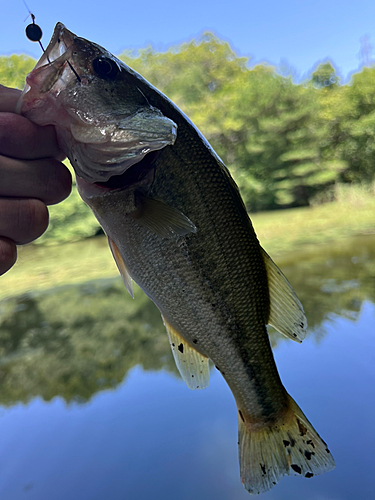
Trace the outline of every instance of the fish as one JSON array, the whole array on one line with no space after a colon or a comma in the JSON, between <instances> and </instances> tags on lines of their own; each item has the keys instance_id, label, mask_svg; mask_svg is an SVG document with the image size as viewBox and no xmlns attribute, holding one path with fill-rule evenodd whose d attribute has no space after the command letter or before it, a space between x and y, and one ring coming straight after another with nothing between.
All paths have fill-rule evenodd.
<instances>
[{"instance_id":1,"label":"fish","mask_svg":"<svg viewBox=\"0 0 375 500\"><path fill-rule=\"evenodd\" d=\"M103 48L70 32L62 23L58 23L46 50L29 75L17 107L18 112L39 125L54 125L59 143L75 170L79 194L93 212L108 238L109 246L127 290L132 297L134 280L160 310L178 370L190 389L203 389L209 385L210 359L229 385L237 406L239 459L241 480L248 493L257 494L270 490L284 474L310 478L334 468L334 460L326 444L282 384L274 359L266 325L270 325L293 341L302 342L306 334L307 323L303 308L290 283L259 243L238 188L225 165L200 132L175 104L132 69Z\"/></svg>"}]
</instances>

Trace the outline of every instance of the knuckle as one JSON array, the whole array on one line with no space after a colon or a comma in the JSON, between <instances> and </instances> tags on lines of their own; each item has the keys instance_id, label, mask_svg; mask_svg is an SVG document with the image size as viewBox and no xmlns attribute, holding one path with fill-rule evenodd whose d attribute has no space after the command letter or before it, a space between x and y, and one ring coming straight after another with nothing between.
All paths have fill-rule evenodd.
<instances>
[{"instance_id":1,"label":"knuckle","mask_svg":"<svg viewBox=\"0 0 375 500\"><path fill-rule=\"evenodd\" d=\"M12 240L15 244L23 244L31 242L41 236L48 226L48 211L46 205L38 199L18 198L0 198L0 239Z\"/></svg>"},{"instance_id":2,"label":"knuckle","mask_svg":"<svg viewBox=\"0 0 375 500\"><path fill-rule=\"evenodd\" d=\"M52 205L60 202L69 196L71 190L72 184L72 180L70 172L62 163L56 160L52 159L48 170L48 176L45 190L46 194L45 198L47 205Z\"/></svg>"},{"instance_id":3,"label":"knuckle","mask_svg":"<svg viewBox=\"0 0 375 500\"><path fill-rule=\"evenodd\" d=\"M24 235L28 242L35 240L44 233L48 226L48 221L49 219L47 207L43 202L37 199L27 199L25 200L21 200L19 211L19 227L24 230Z\"/></svg>"}]
</instances>

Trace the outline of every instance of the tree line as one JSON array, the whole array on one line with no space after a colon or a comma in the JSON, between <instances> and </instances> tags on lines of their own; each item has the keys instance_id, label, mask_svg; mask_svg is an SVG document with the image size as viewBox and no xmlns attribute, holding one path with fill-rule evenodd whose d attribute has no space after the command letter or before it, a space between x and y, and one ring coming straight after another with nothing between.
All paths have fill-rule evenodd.
<instances>
[{"instance_id":1,"label":"tree line","mask_svg":"<svg viewBox=\"0 0 375 500\"><path fill-rule=\"evenodd\" d=\"M119 58L140 73L178 105L201 130L229 168L239 186L249 212L308 205L317 201L330 201L336 183L373 183L375 171L375 67L365 67L352 77L349 84L342 85L332 64L328 61L319 65L308 80L298 84L294 83L291 75L279 74L271 65L261 64L252 66L247 58L238 56L226 42L207 32L202 37L171 48L164 52L157 52L150 48L122 53ZM24 55L0 56L0 83L22 88L26 74L35 65L35 60Z\"/></svg>"}]
</instances>

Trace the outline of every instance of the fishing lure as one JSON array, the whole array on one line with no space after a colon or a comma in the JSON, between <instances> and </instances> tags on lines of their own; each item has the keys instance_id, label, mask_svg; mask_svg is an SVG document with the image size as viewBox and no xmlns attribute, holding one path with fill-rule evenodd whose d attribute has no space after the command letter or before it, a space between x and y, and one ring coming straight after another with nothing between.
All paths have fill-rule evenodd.
<instances>
[{"instance_id":1,"label":"fishing lure","mask_svg":"<svg viewBox=\"0 0 375 500\"><path fill-rule=\"evenodd\" d=\"M32 23L27 26L25 30L27 38L31 41L35 42L39 42L41 44L40 40L41 40L43 34L41 28L35 22L35 15L30 12L30 15L32 19ZM41 46L44 53L44 49L42 45Z\"/></svg>"},{"instance_id":2,"label":"fishing lure","mask_svg":"<svg viewBox=\"0 0 375 500\"><path fill-rule=\"evenodd\" d=\"M41 39L43 34L42 30L39 25L35 24L35 16L30 10L24 0L24 4L27 9L32 20L32 23L27 26L25 30L26 35L29 40L33 42L38 42L44 54L45 50L41 42ZM67 63L79 82L81 82L81 78L75 70L69 61L67 59ZM47 53L47 59L49 63L51 62Z\"/></svg>"},{"instance_id":3,"label":"fishing lure","mask_svg":"<svg viewBox=\"0 0 375 500\"><path fill-rule=\"evenodd\" d=\"M31 12L26 3L25 0L23 0L23 2L25 6L29 13L30 18L31 16L32 23L27 26L25 30L26 35L29 40L34 42L38 42L44 54L45 50L41 42L41 39L43 35L42 28L41 30L40 26L35 23L35 15Z\"/></svg>"}]
</instances>

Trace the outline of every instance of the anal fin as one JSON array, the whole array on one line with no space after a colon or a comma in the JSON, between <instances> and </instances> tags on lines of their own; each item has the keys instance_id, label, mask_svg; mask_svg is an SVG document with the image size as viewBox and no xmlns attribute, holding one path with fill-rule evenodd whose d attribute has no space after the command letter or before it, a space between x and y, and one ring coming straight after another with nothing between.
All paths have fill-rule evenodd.
<instances>
[{"instance_id":1,"label":"anal fin","mask_svg":"<svg viewBox=\"0 0 375 500\"><path fill-rule=\"evenodd\" d=\"M127 269L123 259L119 250L117 246L112 239L108 237L108 241L112 254L127 290L134 300L133 286L133 282L131 277Z\"/></svg>"},{"instance_id":2,"label":"anal fin","mask_svg":"<svg viewBox=\"0 0 375 500\"><path fill-rule=\"evenodd\" d=\"M281 333L295 341L301 343L306 335L307 321L303 307L292 287L284 275L263 248L261 248L267 273L270 301L270 310L268 324L272 326Z\"/></svg>"},{"instance_id":3,"label":"anal fin","mask_svg":"<svg viewBox=\"0 0 375 500\"><path fill-rule=\"evenodd\" d=\"M163 321L166 328L173 355L178 369L182 377L190 389L203 389L209 386L209 358L201 354L192 347L163 317Z\"/></svg>"}]
</instances>

